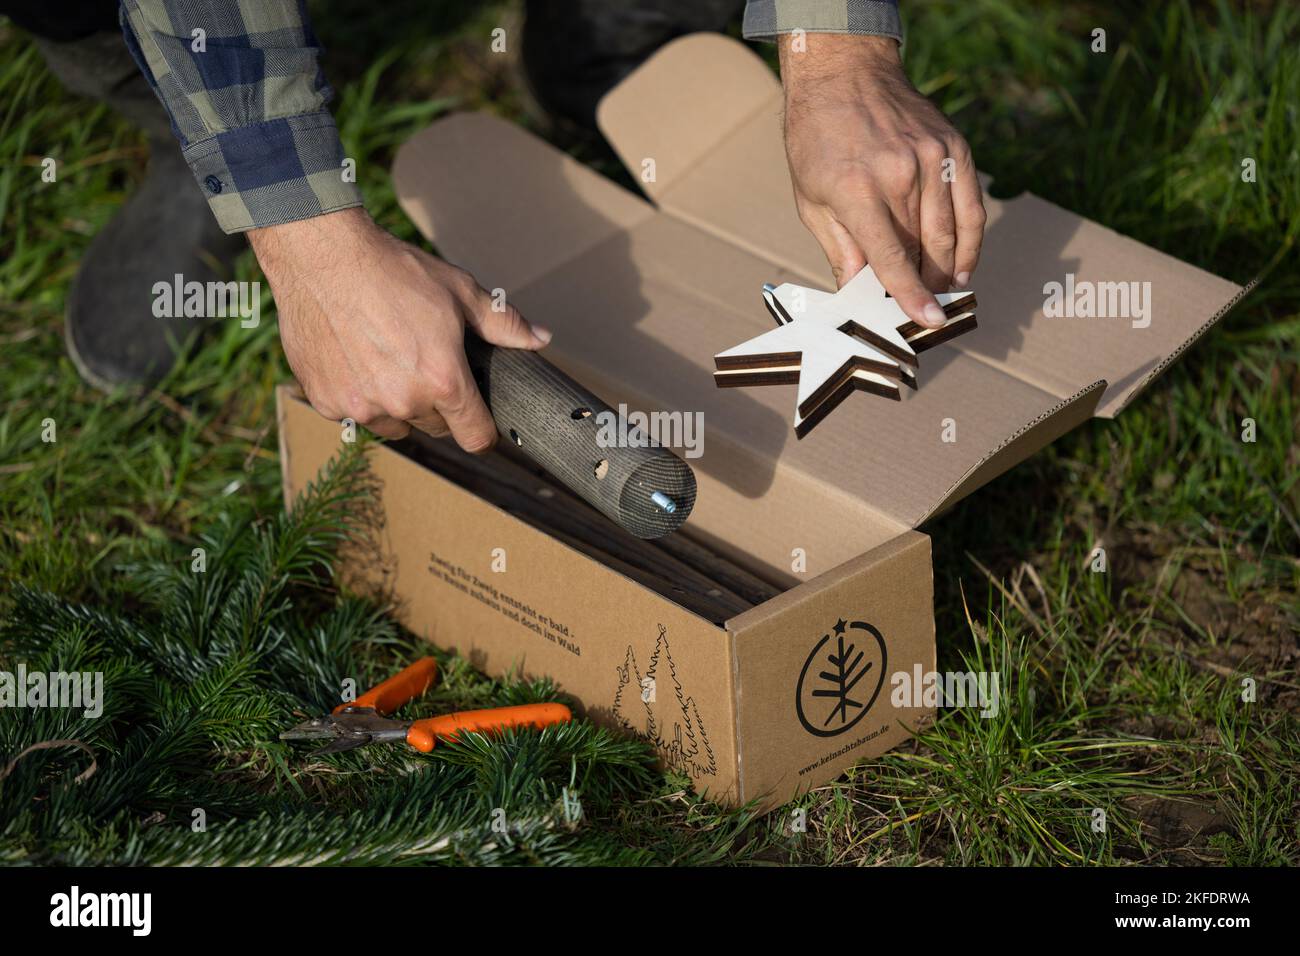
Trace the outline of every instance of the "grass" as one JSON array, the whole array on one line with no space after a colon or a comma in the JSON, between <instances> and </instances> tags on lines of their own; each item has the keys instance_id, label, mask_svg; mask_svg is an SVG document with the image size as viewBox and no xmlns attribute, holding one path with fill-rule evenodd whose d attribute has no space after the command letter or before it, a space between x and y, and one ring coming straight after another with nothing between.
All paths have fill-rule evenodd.
<instances>
[{"instance_id":1,"label":"grass","mask_svg":"<svg viewBox=\"0 0 1300 956\"><path fill-rule=\"evenodd\" d=\"M1300 169L1295 133L1300 92L1300 14L1286 4L1161 4L1119 16L1101 4L970 3L905 4L908 68L918 86L953 116L1000 197L1028 190L1238 283L1262 276L1260 287L1115 422L1091 422L979 492L934 525L940 669L1000 670L1005 704L994 720L951 709L915 744L877 759L765 818L719 809L688 794L683 781L648 769L634 747L597 734L586 817L548 844L545 823L510 861L885 864L1300 863L1300 670L1296 636L1300 619L1299 269ZM181 555L240 516L267 521L280 509L271 388L287 374L271 322L251 331L232 323L153 394L101 396L81 383L61 349L62 302L85 246L142 175L143 139L103 108L63 92L20 32L0 25L0 581L0 613L19 615L29 588L132 622L156 617L126 568ZM375 217L407 239L415 235L396 207L385 173L395 145L447 108L488 109L526 123L507 65L485 51L506 4L404 4L397 15L352 0L323 6L319 17L342 133ZM298 815L356 794L329 766L288 771L269 735L277 710L246 740L211 727L195 746L220 764L223 808L244 829L222 859L255 857L261 831L288 839L294 825L235 800L237 790L282 791ZM472 749L428 758L438 769L408 795L463 821L455 796L468 786L479 810L513 794L541 809L575 764L547 765L540 793ZM49 815L23 823L20 859L123 859L122 842L61 827ZM375 675L410 647L378 618L366 641L353 621L334 650ZM526 690L445 658L448 694L459 701L506 702ZM358 849L359 859L401 858L399 809L392 826ZM330 591L302 626L363 613ZM155 832L152 859L185 858L187 844ZM165 681L178 681L141 646L121 653ZM134 826L111 815L87 818L128 843ZM468 852L416 854L419 859L496 861ZM160 806L128 801L112 810L143 817ZM41 159L58 160L58 182L41 182ZM1108 572L1090 573L1089 555L1104 546ZM7 749L28 739L2 716ZM1107 53L1089 51L1095 27L1107 29ZM123 692L143 708L151 698L127 679ZM1241 159L1256 160L1257 182L1241 181ZM1243 418L1256 422L1257 441L1240 441ZM237 278L256 278L256 264L245 254ZM1242 703L1242 678L1255 681L1255 702ZM47 768L75 764L75 756L49 754ZM23 642L12 634L2 659L13 661ZM58 442L40 440L46 420L54 421ZM582 156L616 174L609 155Z\"/></svg>"}]
</instances>

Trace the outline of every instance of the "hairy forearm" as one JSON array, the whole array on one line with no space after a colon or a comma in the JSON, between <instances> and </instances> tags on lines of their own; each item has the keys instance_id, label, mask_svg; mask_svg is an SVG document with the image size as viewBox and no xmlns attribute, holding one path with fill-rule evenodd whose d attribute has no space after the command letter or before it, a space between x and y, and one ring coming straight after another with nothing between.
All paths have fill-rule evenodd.
<instances>
[{"instance_id":1,"label":"hairy forearm","mask_svg":"<svg viewBox=\"0 0 1300 956\"><path fill-rule=\"evenodd\" d=\"M433 435L451 433L466 451L484 451L495 441L496 427L469 370L463 343L466 325L492 344L515 348L540 348L549 340L549 333L526 322L511 304L501 309L468 273L386 233L359 207L252 230L249 238L276 299L280 337L286 358L315 409L331 420L351 419L388 438L402 438L414 427Z\"/></svg>"},{"instance_id":2,"label":"hairy forearm","mask_svg":"<svg viewBox=\"0 0 1300 956\"><path fill-rule=\"evenodd\" d=\"M810 33L801 35L783 34L778 40L781 76L787 100L812 101L825 93L828 87L864 92L884 78L899 76L902 69L898 43L889 37L822 33Z\"/></svg>"},{"instance_id":3,"label":"hairy forearm","mask_svg":"<svg viewBox=\"0 0 1300 956\"><path fill-rule=\"evenodd\" d=\"M811 32L780 37L779 48L785 99L784 124L785 142L800 218L819 241L841 286L867 264L912 321L932 328L942 324L945 316L933 294L968 282L977 261L985 218L977 179L968 146L944 115L911 85L902 66L897 43L889 37Z\"/></svg>"},{"instance_id":4,"label":"hairy forearm","mask_svg":"<svg viewBox=\"0 0 1300 956\"><path fill-rule=\"evenodd\" d=\"M364 208L356 207L299 220L250 230L247 236L263 271L273 283L305 280L310 274L327 273L345 267L349 260L355 264L358 252L374 241L377 228Z\"/></svg>"}]
</instances>

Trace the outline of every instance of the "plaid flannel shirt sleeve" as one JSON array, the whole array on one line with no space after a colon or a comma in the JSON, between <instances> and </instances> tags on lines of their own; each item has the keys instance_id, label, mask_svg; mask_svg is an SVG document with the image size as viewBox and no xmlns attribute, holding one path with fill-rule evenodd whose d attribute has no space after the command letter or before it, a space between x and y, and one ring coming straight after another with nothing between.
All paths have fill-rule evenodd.
<instances>
[{"instance_id":1,"label":"plaid flannel shirt sleeve","mask_svg":"<svg viewBox=\"0 0 1300 956\"><path fill-rule=\"evenodd\" d=\"M297 220L363 204L360 190L345 172L343 150L334 121L326 107L333 94L317 63L321 51L309 23L303 0L121 0L120 17L128 47L167 111L181 148L223 231L231 233Z\"/></svg>"},{"instance_id":2,"label":"plaid flannel shirt sleeve","mask_svg":"<svg viewBox=\"0 0 1300 956\"><path fill-rule=\"evenodd\" d=\"M773 40L777 35L801 29L806 32L837 33L890 36L901 43L902 33L897 0L747 0L743 21L743 36L751 40Z\"/></svg>"}]
</instances>

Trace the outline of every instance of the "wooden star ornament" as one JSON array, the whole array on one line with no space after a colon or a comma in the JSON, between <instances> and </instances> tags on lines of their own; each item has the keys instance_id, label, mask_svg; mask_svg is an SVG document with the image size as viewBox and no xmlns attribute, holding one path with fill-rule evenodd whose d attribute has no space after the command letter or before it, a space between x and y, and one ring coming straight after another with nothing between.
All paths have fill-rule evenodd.
<instances>
[{"instance_id":1,"label":"wooden star ornament","mask_svg":"<svg viewBox=\"0 0 1300 956\"><path fill-rule=\"evenodd\" d=\"M778 384L798 385L794 429L801 439L855 389L899 400L901 383L916 389L917 353L977 327L973 292L943 293L936 296L948 319L943 326L931 329L915 325L885 291L868 266L835 294L788 283L763 288L763 299L778 327L715 356L715 384L720 387Z\"/></svg>"}]
</instances>

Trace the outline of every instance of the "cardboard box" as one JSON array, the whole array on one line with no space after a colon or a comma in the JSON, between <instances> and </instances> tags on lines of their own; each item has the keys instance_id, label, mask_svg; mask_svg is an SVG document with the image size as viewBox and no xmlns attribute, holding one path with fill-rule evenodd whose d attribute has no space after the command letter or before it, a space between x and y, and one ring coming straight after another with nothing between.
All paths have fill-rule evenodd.
<instances>
[{"instance_id":1,"label":"cardboard box","mask_svg":"<svg viewBox=\"0 0 1300 956\"><path fill-rule=\"evenodd\" d=\"M717 625L514 517L387 446L371 459L382 492L374 555L354 569L391 587L409 627L488 672L549 674L596 719L643 736L711 798L773 806L906 739L931 711L895 704L891 676L935 669L931 543L916 527L1088 417L1112 417L1229 308L1245 290L1027 194L1009 202L986 198L989 220L976 288L981 327L925 355L918 390L896 403L865 395L851 397L803 442L789 428L790 389L716 390L711 356L769 327L760 285L787 280L831 288L823 254L796 218L781 139L779 82L757 56L735 40L699 34L668 45L606 97L598 113L603 130L651 202L614 183L511 123L484 115L452 115L413 138L398 154L393 176L402 206L439 251L556 332L548 357L605 399L634 409L703 412L705 437L696 509L684 532L784 589L779 596ZM286 500L291 500L339 448L340 432L285 388L279 406ZM1045 315L1050 281L1079 306L1073 317ZM1107 312L1128 311L1116 317L1079 317L1094 292ZM494 554L506 556L505 572L493 571Z\"/></svg>"}]
</instances>

